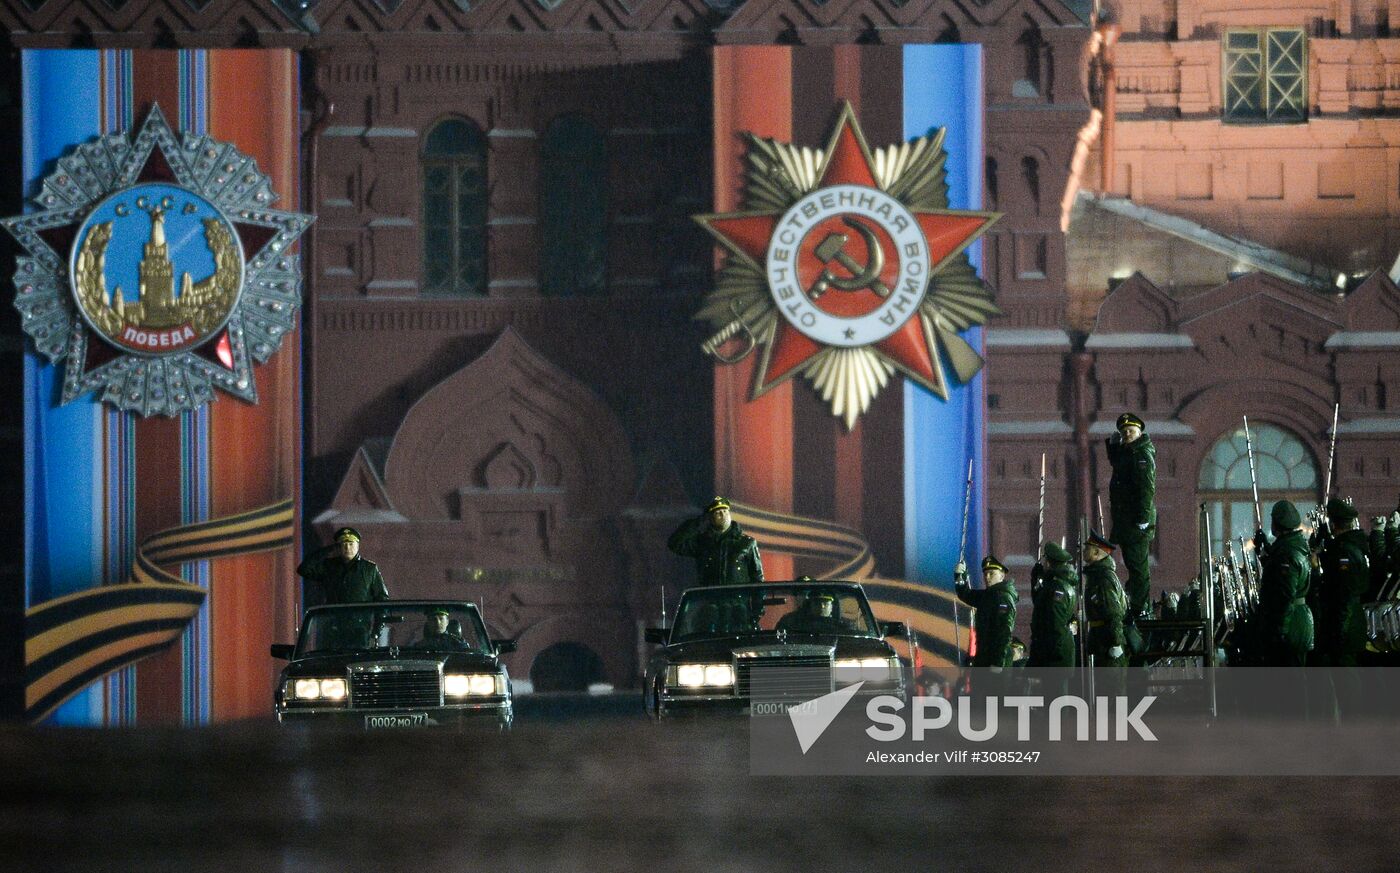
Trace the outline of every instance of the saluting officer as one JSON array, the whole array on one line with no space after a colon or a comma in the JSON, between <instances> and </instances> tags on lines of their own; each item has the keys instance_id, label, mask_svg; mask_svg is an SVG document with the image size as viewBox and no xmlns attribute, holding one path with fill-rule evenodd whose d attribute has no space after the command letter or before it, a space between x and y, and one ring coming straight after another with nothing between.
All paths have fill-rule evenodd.
<instances>
[{"instance_id":1,"label":"saluting officer","mask_svg":"<svg viewBox=\"0 0 1400 873\"><path fill-rule=\"evenodd\" d=\"M361 537L355 529L347 527L337 530L331 545L321 548L304 559L296 570L298 575L318 585L322 604L358 603L389 600L389 594L382 576L376 564L360 556Z\"/></svg>"},{"instance_id":2,"label":"saluting officer","mask_svg":"<svg viewBox=\"0 0 1400 873\"><path fill-rule=\"evenodd\" d=\"M1305 599L1309 589L1311 572L1307 539L1302 531L1300 514L1291 501L1281 499L1273 505L1270 515L1274 541L1263 550L1258 616L1265 666L1301 667L1306 665L1307 653L1313 646L1313 617Z\"/></svg>"},{"instance_id":3,"label":"saluting officer","mask_svg":"<svg viewBox=\"0 0 1400 873\"><path fill-rule=\"evenodd\" d=\"M729 500L716 495L710 502L699 517L683 522L668 539L668 548L677 555L695 558L700 586L757 584L764 581L761 559L756 541L742 532L740 526L732 520Z\"/></svg>"},{"instance_id":4,"label":"saluting officer","mask_svg":"<svg viewBox=\"0 0 1400 873\"><path fill-rule=\"evenodd\" d=\"M981 564L985 585L984 589L972 589L968 581L966 564L959 562L955 568L955 586L958 598L976 610L974 621L977 650L972 662L972 667L991 667L999 670L1011 665L1011 645L1017 610L1018 594L1005 566L992 555L987 555Z\"/></svg>"},{"instance_id":5,"label":"saluting officer","mask_svg":"<svg viewBox=\"0 0 1400 873\"><path fill-rule=\"evenodd\" d=\"M1106 440L1106 451L1112 470L1109 490L1111 523L1110 539L1122 549L1128 577L1125 589L1128 599L1127 621L1131 622L1150 613L1150 581L1149 548L1156 531L1155 487L1155 447L1146 433L1144 420L1131 413L1124 413L1117 418L1117 432Z\"/></svg>"},{"instance_id":6,"label":"saluting officer","mask_svg":"<svg viewBox=\"0 0 1400 873\"><path fill-rule=\"evenodd\" d=\"M1095 657L1095 667L1127 666L1123 623L1128 604L1124 590L1119 581L1113 556L1114 545L1096 532L1091 532L1084 545L1085 612L1089 626L1087 642L1089 654Z\"/></svg>"},{"instance_id":7,"label":"saluting officer","mask_svg":"<svg viewBox=\"0 0 1400 873\"><path fill-rule=\"evenodd\" d=\"M1365 618L1361 605L1361 599L1370 585L1370 575L1366 534L1359 528L1357 511L1351 504L1339 498L1333 498L1326 504L1326 511L1333 535L1324 542L1319 559L1322 573L1321 586L1317 599L1319 605L1317 643L1322 663L1326 666L1355 667L1366 642Z\"/></svg>"},{"instance_id":8,"label":"saluting officer","mask_svg":"<svg viewBox=\"0 0 1400 873\"><path fill-rule=\"evenodd\" d=\"M1029 667L1071 668L1075 666L1075 640L1069 625L1077 618L1078 598L1078 576L1074 569L1072 554L1058 544L1048 541L1044 548L1043 572L1037 574L1039 581L1033 588L1032 599L1033 603Z\"/></svg>"}]
</instances>

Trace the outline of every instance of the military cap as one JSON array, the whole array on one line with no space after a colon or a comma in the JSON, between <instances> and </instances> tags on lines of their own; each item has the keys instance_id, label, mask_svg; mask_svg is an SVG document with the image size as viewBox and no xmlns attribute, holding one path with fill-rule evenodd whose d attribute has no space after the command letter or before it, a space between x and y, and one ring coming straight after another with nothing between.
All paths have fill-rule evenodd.
<instances>
[{"instance_id":1,"label":"military cap","mask_svg":"<svg viewBox=\"0 0 1400 873\"><path fill-rule=\"evenodd\" d=\"M1291 501L1285 500L1279 500L1272 506L1270 515L1272 524L1275 528L1290 530L1297 529L1301 524L1301 517L1297 509Z\"/></svg>"},{"instance_id":2,"label":"military cap","mask_svg":"<svg viewBox=\"0 0 1400 873\"><path fill-rule=\"evenodd\" d=\"M1058 544L1053 542L1047 542L1044 549L1046 558L1053 563L1070 563L1073 559L1072 555L1064 548Z\"/></svg>"},{"instance_id":3,"label":"military cap","mask_svg":"<svg viewBox=\"0 0 1400 873\"><path fill-rule=\"evenodd\" d=\"M1086 541L1086 545L1093 545L1101 549L1106 552L1111 553L1116 550L1116 546L1102 535L1095 531L1091 531Z\"/></svg>"},{"instance_id":4,"label":"military cap","mask_svg":"<svg viewBox=\"0 0 1400 873\"><path fill-rule=\"evenodd\" d=\"M1116 425L1116 429L1120 431L1130 425L1138 427L1140 429L1145 429L1145 422L1139 417L1131 413L1125 412L1118 417Z\"/></svg>"},{"instance_id":5,"label":"military cap","mask_svg":"<svg viewBox=\"0 0 1400 873\"><path fill-rule=\"evenodd\" d=\"M439 615L450 616L450 611L447 607L440 606L429 609L427 615Z\"/></svg>"},{"instance_id":6,"label":"military cap","mask_svg":"<svg viewBox=\"0 0 1400 873\"><path fill-rule=\"evenodd\" d=\"M1330 519L1343 523L1349 522L1358 518L1358 512L1351 503L1341 498L1331 498L1326 505L1326 513Z\"/></svg>"},{"instance_id":7,"label":"military cap","mask_svg":"<svg viewBox=\"0 0 1400 873\"><path fill-rule=\"evenodd\" d=\"M334 536L335 542L358 542L362 539L355 529L348 527L337 530Z\"/></svg>"},{"instance_id":8,"label":"military cap","mask_svg":"<svg viewBox=\"0 0 1400 873\"><path fill-rule=\"evenodd\" d=\"M720 496L715 496L704 509L706 513L712 512L718 509L730 509L730 502L724 497Z\"/></svg>"},{"instance_id":9,"label":"military cap","mask_svg":"<svg viewBox=\"0 0 1400 873\"><path fill-rule=\"evenodd\" d=\"M989 554L981 561L981 568L983 572L993 569L1000 570L1004 573L1007 572L1007 568L994 556Z\"/></svg>"},{"instance_id":10,"label":"military cap","mask_svg":"<svg viewBox=\"0 0 1400 873\"><path fill-rule=\"evenodd\" d=\"M819 592L811 596L813 600L820 601L825 600L834 602L835 598L830 592Z\"/></svg>"}]
</instances>

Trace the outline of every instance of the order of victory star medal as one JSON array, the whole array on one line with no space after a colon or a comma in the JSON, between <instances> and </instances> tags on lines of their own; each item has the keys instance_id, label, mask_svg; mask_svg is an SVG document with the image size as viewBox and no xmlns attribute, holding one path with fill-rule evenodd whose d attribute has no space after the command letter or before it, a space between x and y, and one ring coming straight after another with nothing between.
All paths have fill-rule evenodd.
<instances>
[{"instance_id":1,"label":"order of victory star medal","mask_svg":"<svg viewBox=\"0 0 1400 873\"><path fill-rule=\"evenodd\" d=\"M949 389L945 359L959 383L967 383L980 369L984 361L959 333L999 313L990 290L980 281L965 251L1000 217L998 213L948 209L943 131L871 153L849 104L843 104L832 138L822 152L749 135L747 178L741 211L695 217L725 248L728 256L698 317L717 330L701 347L724 363L735 363L754 350L760 353L752 394L754 398L787 379L802 373L850 429L896 371L946 399ZM737 341L741 351L723 351Z\"/></svg>"},{"instance_id":2,"label":"order of victory star medal","mask_svg":"<svg viewBox=\"0 0 1400 873\"><path fill-rule=\"evenodd\" d=\"M27 251L17 261L15 306L38 352L54 362L65 361L62 403L96 391L102 401L143 416L173 416L213 401L215 387L251 403L257 400L253 367L266 361L294 329L302 281L297 256L287 251L312 221L310 216L276 210L270 179L233 145L188 132L178 139L155 106L135 136L114 133L76 147L43 181L35 212L0 221Z\"/></svg>"}]
</instances>

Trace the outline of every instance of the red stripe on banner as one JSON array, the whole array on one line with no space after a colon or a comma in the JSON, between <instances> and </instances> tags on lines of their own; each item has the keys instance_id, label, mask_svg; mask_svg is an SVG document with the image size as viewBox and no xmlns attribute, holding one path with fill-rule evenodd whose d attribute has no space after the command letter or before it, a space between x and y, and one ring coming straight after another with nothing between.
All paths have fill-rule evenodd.
<instances>
[{"instance_id":1,"label":"red stripe on banner","mask_svg":"<svg viewBox=\"0 0 1400 873\"><path fill-rule=\"evenodd\" d=\"M179 419L137 418L135 422L135 455L136 537L138 541L160 530L181 524L182 518L181 485L181 428ZM141 662L137 668L137 719L142 724L180 724L183 718L183 654L179 646L174 646ZM131 123L139 128L154 104L159 104L168 121L177 123L180 100L179 52L170 50L134 50L131 57L132 96L134 111Z\"/></svg>"},{"instance_id":2,"label":"red stripe on banner","mask_svg":"<svg viewBox=\"0 0 1400 873\"><path fill-rule=\"evenodd\" d=\"M277 668L267 654L270 642L288 640L297 620L293 581L295 548L229 559L211 566L211 606L212 715L215 720L268 715ZM299 330L286 336L278 353L255 370L259 400L255 406L225 396L210 408L211 515L220 516L271 502L286 494L300 494L298 420L300 343ZM213 50L209 51L209 135L233 143L256 160L259 168L270 176L279 199L275 208L298 209L296 115L297 72L295 55L285 50Z\"/></svg>"},{"instance_id":3,"label":"red stripe on banner","mask_svg":"<svg viewBox=\"0 0 1400 873\"><path fill-rule=\"evenodd\" d=\"M716 487L726 496L769 509L793 510L793 419L791 382L775 387L757 400L749 401L758 355L751 355L738 365L715 365ZM748 131L758 136L789 140L792 135L793 97L793 65L791 48L783 46L716 46L713 58L716 212L737 210L743 189L745 145L739 135ZM765 576L776 579L792 578L794 562L789 555L764 555Z\"/></svg>"}]
</instances>

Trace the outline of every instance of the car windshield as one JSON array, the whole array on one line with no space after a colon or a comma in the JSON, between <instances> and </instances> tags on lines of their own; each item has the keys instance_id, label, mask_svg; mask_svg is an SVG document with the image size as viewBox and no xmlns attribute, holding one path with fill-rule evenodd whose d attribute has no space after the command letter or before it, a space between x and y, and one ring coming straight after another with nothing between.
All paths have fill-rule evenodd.
<instances>
[{"instance_id":1,"label":"car windshield","mask_svg":"<svg viewBox=\"0 0 1400 873\"><path fill-rule=\"evenodd\" d=\"M678 608L671 642L744 632L781 631L796 634L812 634L877 637L878 629L862 590L845 585L769 585L702 589L685 592Z\"/></svg>"},{"instance_id":2,"label":"car windshield","mask_svg":"<svg viewBox=\"0 0 1400 873\"><path fill-rule=\"evenodd\" d=\"M396 647L407 650L442 652L487 650L488 642L479 614L473 605L460 603L436 604L377 604L358 606L341 606L315 610L309 615L298 643L297 656L378 649Z\"/></svg>"}]
</instances>

